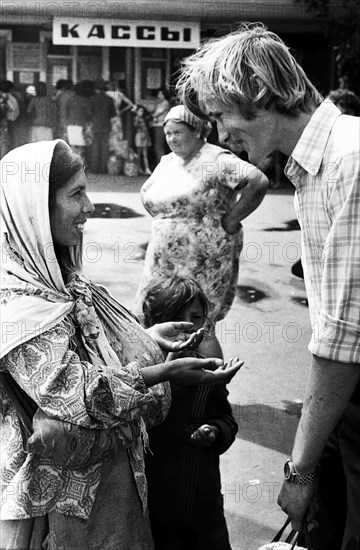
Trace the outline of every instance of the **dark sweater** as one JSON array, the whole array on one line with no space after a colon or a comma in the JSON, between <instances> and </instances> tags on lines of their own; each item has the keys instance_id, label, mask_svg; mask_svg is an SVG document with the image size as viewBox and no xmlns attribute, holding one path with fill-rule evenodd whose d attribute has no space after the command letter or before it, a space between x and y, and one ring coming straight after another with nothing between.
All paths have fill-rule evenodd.
<instances>
[{"instance_id":1,"label":"dark sweater","mask_svg":"<svg viewBox=\"0 0 360 550\"><path fill-rule=\"evenodd\" d=\"M111 118L115 117L116 115L115 105L113 99L106 94L107 93L101 91L91 98L92 115L93 129L93 133L109 133L111 128Z\"/></svg>"},{"instance_id":2,"label":"dark sweater","mask_svg":"<svg viewBox=\"0 0 360 550\"><path fill-rule=\"evenodd\" d=\"M163 423L149 432L150 447L151 453L146 453L146 473L149 485L149 512L156 550L170 549L175 550L231 550L224 516L219 464L219 455L227 450L233 442L238 429L227 398L228 393L224 385L204 386L182 386L172 384L172 405L168 416ZM204 423L215 425L220 429L220 435L214 444L208 447L198 448L192 443L191 434Z\"/></svg>"}]
</instances>

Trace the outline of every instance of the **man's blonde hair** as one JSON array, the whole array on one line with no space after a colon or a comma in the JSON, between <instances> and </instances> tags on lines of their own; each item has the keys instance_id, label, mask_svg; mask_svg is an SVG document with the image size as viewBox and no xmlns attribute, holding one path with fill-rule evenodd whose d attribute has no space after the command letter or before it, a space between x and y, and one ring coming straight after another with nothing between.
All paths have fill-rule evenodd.
<instances>
[{"instance_id":1,"label":"man's blonde hair","mask_svg":"<svg viewBox=\"0 0 360 550\"><path fill-rule=\"evenodd\" d=\"M280 113L295 116L301 112L309 112L323 100L321 95L310 81L285 44L275 33L271 32L261 23L241 24L238 30L224 37L207 42L193 55L184 60L177 87L181 102L187 105L190 110L199 116L206 117L207 105L215 100L226 105L236 104L245 118L250 119L256 117L256 110L260 108L267 109L271 106Z\"/></svg>"}]
</instances>

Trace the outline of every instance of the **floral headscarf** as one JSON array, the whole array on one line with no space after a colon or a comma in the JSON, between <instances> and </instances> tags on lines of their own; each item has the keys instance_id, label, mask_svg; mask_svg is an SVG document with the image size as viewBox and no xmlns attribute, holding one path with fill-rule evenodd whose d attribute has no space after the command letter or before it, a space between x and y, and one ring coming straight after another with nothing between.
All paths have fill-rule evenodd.
<instances>
[{"instance_id":1,"label":"floral headscarf","mask_svg":"<svg viewBox=\"0 0 360 550\"><path fill-rule=\"evenodd\" d=\"M1 266L1 290L0 299L2 314L1 333L1 357L19 345L41 334L57 324L72 311L76 324L80 327L83 343L93 364L120 365L119 359L104 333L93 303L93 290L97 297L99 292L84 275L80 274L82 246L70 247L69 254L73 264L73 271L65 285L55 253L51 232L48 202L49 198L49 172L55 146L60 140L28 144L11 151L1 160L1 191L0 208L2 261ZM103 293L100 301L103 303L107 293Z\"/></svg>"},{"instance_id":2,"label":"floral headscarf","mask_svg":"<svg viewBox=\"0 0 360 550\"><path fill-rule=\"evenodd\" d=\"M46 331L61 321L73 308L74 300L70 292L66 289L59 266L55 256L51 233L48 202L50 165L55 147L59 140L28 144L11 151L0 161L1 194L0 203L1 280L0 302L1 306L1 357L19 345Z\"/></svg>"}]
</instances>

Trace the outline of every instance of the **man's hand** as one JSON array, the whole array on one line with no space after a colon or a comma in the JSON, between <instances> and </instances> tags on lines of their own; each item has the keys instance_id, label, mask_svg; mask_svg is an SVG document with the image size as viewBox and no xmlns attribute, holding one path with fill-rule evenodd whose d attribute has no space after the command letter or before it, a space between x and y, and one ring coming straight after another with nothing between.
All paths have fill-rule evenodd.
<instances>
[{"instance_id":1,"label":"man's hand","mask_svg":"<svg viewBox=\"0 0 360 550\"><path fill-rule=\"evenodd\" d=\"M302 521L306 512L307 514L307 521L311 521L313 515L310 511L314 508L310 506L315 492L316 482L307 485L303 485L296 483L285 481L283 483L277 502L282 509L291 519L292 528L296 531L300 530Z\"/></svg>"},{"instance_id":2,"label":"man's hand","mask_svg":"<svg viewBox=\"0 0 360 550\"><path fill-rule=\"evenodd\" d=\"M215 441L219 434L219 427L207 424L204 424L194 431L191 437L192 442L195 446L200 447L207 447L212 445Z\"/></svg>"},{"instance_id":3,"label":"man's hand","mask_svg":"<svg viewBox=\"0 0 360 550\"><path fill-rule=\"evenodd\" d=\"M163 351L190 351L198 347L202 340L204 335L204 329L202 328L195 332L192 332L193 327L193 323L185 322L167 322L163 323L157 324L147 329L148 334L156 341Z\"/></svg>"},{"instance_id":4,"label":"man's hand","mask_svg":"<svg viewBox=\"0 0 360 550\"><path fill-rule=\"evenodd\" d=\"M180 382L191 385L208 384L228 384L242 366L244 362L237 358L231 358L225 363L220 359L215 358L201 359L186 357L167 362L168 368L168 380Z\"/></svg>"}]
</instances>

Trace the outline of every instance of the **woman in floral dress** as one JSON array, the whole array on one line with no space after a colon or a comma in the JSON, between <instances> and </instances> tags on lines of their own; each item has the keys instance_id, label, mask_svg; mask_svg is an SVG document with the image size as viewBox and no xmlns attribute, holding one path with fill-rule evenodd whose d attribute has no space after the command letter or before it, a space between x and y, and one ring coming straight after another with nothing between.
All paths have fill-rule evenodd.
<instances>
[{"instance_id":1,"label":"woman in floral dress","mask_svg":"<svg viewBox=\"0 0 360 550\"><path fill-rule=\"evenodd\" d=\"M144 206L153 217L151 236L145 259L145 265L137 296L136 310L141 316L142 290L158 275L177 275L195 279L203 290L210 304L206 329L206 338L209 356L222 357L222 351L215 334L215 323L225 317L233 302L238 278L239 260L243 242L241 220L253 212L262 201L268 186L268 179L255 167L220 147L207 143L206 138L210 125L196 117L180 104L171 109L165 118L164 129L166 140L172 152L163 157L151 176L142 187L141 194Z\"/></svg>"}]
</instances>

